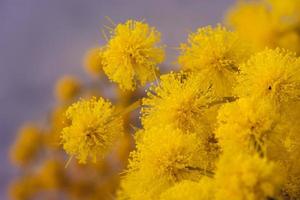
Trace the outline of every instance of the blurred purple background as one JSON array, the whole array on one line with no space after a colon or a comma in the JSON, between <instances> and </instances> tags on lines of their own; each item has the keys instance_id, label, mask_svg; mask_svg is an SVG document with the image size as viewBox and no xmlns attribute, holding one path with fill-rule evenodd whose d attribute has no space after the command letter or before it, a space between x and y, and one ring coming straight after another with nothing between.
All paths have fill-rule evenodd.
<instances>
[{"instance_id":1,"label":"blurred purple background","mask_svg":"<svg viewBox=\"0 0 300 200\"><path fill-rule=\"evenodd\" d=\"M100 31L103 24L109 24L104 16L109 16L116 22L123 22L127 19L144 19L162 32L163 42L169 46L167 50L168 56L168 66L174 59L177 52L171 48L178 46L180 42L184 42L189 31L193 31L200 26L221 22L225 11L235 0L112 0L16 0L0 0L0 130L1 136L0 143L0 199L9 199L6 195L6 185L16 174L17 170L10 166L7 154L9 145L13 142L17 128L25 121L38 119L45 116L46 112L53 106L54 101L52 89L55 80L64 74L75 74L85 79L87 76L81 66L82 57L87 49L98 44L103 44L104 40Z\"/></svg>"}]
</instances>

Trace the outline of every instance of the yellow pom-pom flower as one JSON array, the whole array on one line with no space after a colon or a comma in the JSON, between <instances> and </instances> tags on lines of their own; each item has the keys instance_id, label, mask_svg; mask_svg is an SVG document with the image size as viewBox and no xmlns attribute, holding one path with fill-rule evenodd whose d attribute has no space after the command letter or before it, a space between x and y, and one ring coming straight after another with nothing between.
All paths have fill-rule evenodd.
<instances>
[{"instance_id":1,"label":"yellow pom-pom flower","mask_svg":"<svg viewBox=\"0 0 300 200\"><path fill-rule=\"evenodd\" d=\"M103 68L106 75L114 82L118 83L120 87L125 90L134 90L137 85L143 85L147 82L155 79L155 74L157 70L157 65L164 60L164 53L163 46L159 45L160 39L160 34L154 27L150 27L147 23L132 20L128 20L126 23L117 25L112 32L112 34L110 39L103 54L104 60L104 66Z\"/></svg>"},{"instance_id":2,"label":"yellow pom-pom flower","mask_svg":"<svg viewBox=\"0 0 300 200\"><path fill-rule=\"evenodd\" d=\"M93 162L96 162L98 158L103 158L106 153L111 149L117 139L122 136L123 132L123 121L121 117L116 114L114 106L110 102L105 100L102 98L92 98L88 100L82 100L72 105L67 109L66 114L67 119L70 120L70 125L64 128L61 135L63 147L68 154L76 156L80 163L85 163L90 157Z\"/></svg>"},{"instance_id":3,"label":"yellow pom-pom flower","mask_svg":"<svg viewBox=\"0 0 300 200\"><path fill-rule=\"evenodd\" d=\"M147 97L143 99L142 118L142 125L146 128L169 125L175 129L179 129L184 132L201 132L206 121L205 112L207 110L208 106L214 99L210 93L209 86L205 87L203 80L197 75L182 72L178 73L171 73L161 76L159 86L152 86L147 93Z\"/></svg>"},{"instance_id":4,"label":"yellow pom-pom flower","mask_svg":"<svg viewBox=\"0 0 300 200\"><path fill-rule=\"evenodd\" d=\"M164 192L162 194L160 198L160 200L210 200L214 199L214 195L215 189L213 188L214 184L214 180L213 179L204 177L198 182L191 181L185 180L181 182L175 184L175 185Z\"/></svg>"},{"instance_id":5,"label":"yellow pom-pom flower","mask_svg":"<svg viewBox=\"0 0 300 200\"><path fill-rule=\"evenodd\" d=\"M233 156L230 154L223 157L218 164L218 168L216 172L215 180L216 194L216 200L258 200L273 199L277 199L283 179L282 174L277 167L274 162L268 162L265 158L261 158L257 156L251 156L243 155Z\"/></svg>"},{"instance_id":6,"label":"yellow pom-pom flower","mask_svg":"<svg viewBox=\"0 0 300 200\"><path fill-rule=\"evenodd\" d=\"M245 98L229 104L225 104L219 111L218 120L219 124L216 130L216 136L223 151L230 152L233 154L237 152L243 152L247 153L265 155L266 153L266 149L267 141L274 141L272 137L276 137L276 133L274 128L278 120L279 116L272 104L267 101L258 101L254 99L249 99Z\"/></svg>"},{"instance_id":7,"label":"yellow pom-pom flower","mask_svg":"<svg viewBox=\"0 0 300 200\"><path fill-rule=\"evenodd\" d=\"M84 58L84 65L87 72L92 75L99 76L103 68L103 53L104 49L102 48L96 47L98 48L93 48L89 50L86 54Z\"/></svg>"},{"instance_id":8,"label":"yellow pom-pom flower","mask_svg":"<svg viewBox=\"0 0 300 200\"><path fill-rule=\"evenodd\" d=\"M295 54L286 50L280 49L270 50L272 49L267 49L252 56L247 63L241 66L241 73L238 79L238 83L235 92L237 96L245 97L250 96L255 96L262 99L267 99L271 100L276 103L280 106L281 104L300 100L300 61Z\"/></svg>"},{"instance_id":9,"label":"yellow pom-pom flower","mask_svg":"<svg viewBox=\"0 0 300 200\"><path fill-rule=\"evenodd\" d=\"M185 134L178 130L175 130L169 127L163 128L154 128L139 133L137 141L137 150L131 153L131 157L128 171L122 182L121 186L122 190L119 194L119 199L158 199L161 193L176 183L185 180L198 180L202 177L211 175L211 173L208 169L208 162L201 140L198 140L196 134Z\"/></svg>"},{"instance_id":10,"label":"yellow pom-pom flower","mask_svg":"<svg viewBox=\"0 0 300 200\"><path fill-rule=\"evenodd\" d=\"M179 63L184 70L199 72L199 76L204 77L212 86L213 90L217 96L230 96L237 72L239 71L239 64L245 61L249 56L250 48L241 41L236 33L227 30L220 25L215 28L209 27L199 28L196 33L190 34L187 44L181 44L181 54L178 59Z\"/></svg>"},{"instance_id":11,"label":"yellow pom-pom flower","mask_svg":"<svg viewBox=\"0 0 300 200\"><path fill-rule=\"evenodd\" d=\"M32 124L25 124L19 131L18 133L18 137L15 143L12 147L10 151L11 158L13 162L14 163L21 166L26 165L32 161L36 156L39 152L40 149L42 145L42 135L40 130L36 125Z\"/></svg>"},{"instance_id":12,"label":"yellow pom-pom flower","mask_svg":"<svg viewBox=\"0 0 300 200\"><path fill-rule=\"evenodd\" d=\"M80 84L78 80L75 77L71 76L64 76L58 80L55 86L55 90L54 93L58 100L63 101L68 101L72 99L77 96L80 90Z\"/></svg>"}]
</instances>

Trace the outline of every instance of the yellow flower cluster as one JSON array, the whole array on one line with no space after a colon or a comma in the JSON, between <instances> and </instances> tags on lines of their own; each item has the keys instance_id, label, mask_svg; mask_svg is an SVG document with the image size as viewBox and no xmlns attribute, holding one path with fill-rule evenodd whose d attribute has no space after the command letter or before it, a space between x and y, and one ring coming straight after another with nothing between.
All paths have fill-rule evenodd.
<instances>
[{"instance_id":1,"label":"yellow flower cluster","mask_svg":"<svg viewBox=\"0 0 300 200\"><path fill-rule=\"evenodd\" d=\"M85 69L97 76L92 85L85 86L76 79L67 77L58 82L56 89L59 104L52 111L46 128L39 130L32 127L23 130L12 151L12 159L21 166L28 166L33 162L39 163L11 186L11 196L17 199L35 199L40 191L44 192L55 191L58 196L52 196L55 200L63 193L72 199L169 200L267 200L276 199L292 200L300 198L300 122L300 62L298 44L300 16L300 0L260 0L253 2L241 2L229 13L228 22L237 30L231 31L222 25L201 27L189 35L187 43L180 45L178 61L180 71L173 71L157 76L158 66L164 59L164 46L160 44L160 33L154 28L144 22L129 20L127 22L109 27L110 33L106 45L90 50L85 57ZM99 96L102 70L110 80L118 84L116 95L107 100ZM147 82L152 82L144 94L137 88L145 86ZM67 160L61 150L62 148L70 156ZM72 162L71 157L77 158L78 162ZM105 91L110 94L114 91ZM83 98L77 101L78 96Z\"/></svg>"},{"instance_id":2,"label":"yellow flower cluster","mask_svg":"<svg viewBox=\"0 0 300 200\"><path fill-rule=\"evenodd\" d=\"M300 144L297 140L291 141L299 132L299 124L297 121L299 114L299 97L300 93L299 86L300 82L299 65L299 59L295 55L286 50L278 49L267 49L253 55L246 63L241 66L241 71L238 77L238 83L235 88L235 94L239 95L239 99L235 102L223 105L219 111L218 120L218 126L216 130L216 135L225 156L233 156L237 152L256 157L259 156L273 162L280 171L280 173L274 173L273 176L283 176L277 178L282 180L281 194L274 192L275 185L273 185L272 194L271 198L297 198L300 190L299 183L299 167L295 160L295 156L299 156L299 148L295 147ZM265 195L269 196L268 191L262 190L263 194L254 191L256 195ZM253 194L251 199L263 199L263 197L257 197ZM248 198L239 198L243 200ZM268 186L269 190L272 187Z\"/></svg>"}]
</instances>

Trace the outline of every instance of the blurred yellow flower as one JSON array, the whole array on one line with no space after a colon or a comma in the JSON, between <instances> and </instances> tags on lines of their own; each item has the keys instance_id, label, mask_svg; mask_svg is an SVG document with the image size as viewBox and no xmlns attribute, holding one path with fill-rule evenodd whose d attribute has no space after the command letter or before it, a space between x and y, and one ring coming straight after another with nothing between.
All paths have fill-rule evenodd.
<instances>
[{"instance_id":1,"label":"blurred yellow flower","mask_svg":"<svg viewBox=\"0 0 300 200\"><path fill-rule=\"evenodd\" d=\"M103 70L103 48L99 47L97 47L89 50L86 54L84 58L84 66L87 72L92 75L97 76L99 76L100 75L102 70Z\"/></svg>"},{"instance_id":2,"label":"blurred yellow flower","mask_svg":"<svg viewBox=\"0 0 300 200\"><path fill-rule=\"evenodd\" d=\"M37 155L39 151L42 146L42 135L41 131L36 125L28 123L29 124L24 124L23 126L18 132L17 138L10 150L10 155L12 162L16 164L21 166L29 164Z\"/></svg>"},{"instance_id":3,"label":"blurred yellow flower","mask_svg":"<svg viewBox=\"0 0 300 200\"><path fill-rule=\"evenodd\" d=\"M67 179L66 177L64 163L61 161L57 159L49 159L44 162L40 168L37 174L38 179L40 183L41 184L39 185L45 189L62 189L67 186Z\"/></svg>"},{"instance_id":4,"label":"blurred yellow flower","mask_svg":"<svg viewBox=\"0 0 300 200\"><path fill-rule=\"evenodd\" d=\"M64 76L58 80L55 86L55 90L54 92L57 99L64 102L64 101L68 101L71 100L79 94L80 88L80 82L75 77L69 76Z\"/></svg>"},{"instance_id":5,"label":"blurred yellow flower","mask_svg":"<svg viewBox=\"0 0 300 200\"><path fill-rule=\"evenodd\" d=\"M300 8L300 0L254 0L250 1L238 1L228 12L225 20L229 26L233 27L242 38L252 43L258 51L266 47L273 48L280 47L288 49L299 53L300 36L299 32L300 16L299 12Z\"/></svg>"},{"instance_id":6,"label":"blurred yellow flower","mask_svg":"<svg viewBox=\"0 0 300 200\"><path fill-rule=\"evenodd\" d=\"M19 179L15 180L10 184L9 193L10 198L14 200L22 200L33 199L35 194L41 189L37 179L33 176L28 175L23 177L22 177Z\"/></svg>"}]
</instances>

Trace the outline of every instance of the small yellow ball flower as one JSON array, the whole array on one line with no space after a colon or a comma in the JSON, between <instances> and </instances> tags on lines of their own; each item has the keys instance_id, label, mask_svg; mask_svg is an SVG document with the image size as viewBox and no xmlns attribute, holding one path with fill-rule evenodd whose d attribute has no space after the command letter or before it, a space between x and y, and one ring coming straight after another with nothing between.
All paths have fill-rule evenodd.
<instances>
[{"instance_id":1,"label":"small yellow ball flower","mask_svg":"<svg viewBox=\"0 0 300 200\"><path fill-rule=\"evenodd\" d=\"M80 90L80 84L78 80L74 77L70 76L65 76L58 80L55 86L55 90L54 93L58 100L63 101L68 101L72 99L77 96Z\"/></svg>"},{"instance_id":2,"label":"small yellow ball flower","mask_svg":"<svg viewBox=\"0 0 300 200\"><path fill-rule=\"evenodd\" d=\"M185 134L170 127L158 128L154 127L151 129L139 132L137 137L137 149L131 153L128 172L122 181L121 186L122 189L119 193L119 199L158 199L161 193L178 182L185 180L192 180L196 181L205 176L210 175L209 168L209 162L206 157L205 147L195 134Z\"/></svg>"},{"instance_id":3,"label":"small yellow ball flower","mask_svg":"<svg viewBox=\"0 0 300 200\"><path fill-rule=\"evenodd\" d=\"M289 51L282 49L277 48L276 50L267 49L252 56L246 63L241 66L241 72L238 78L238 83L235 90L236 95L241 97L254 96L258 98L264 99L268 99L280 106L284 103L288 103L295 102L300 100L300 61L295 54Z\"/></svg>"},{"instance_id":4,"label":"small yellow ball flower","mask_svg":"<svg viewBox=\"0 0 300 200\"><path fill-rule=\"evenodd\" d=\"M239 69L239 64L247 60L250 55L250 46L246 45L238 36L236 33L227 30L220 25L215 28L208 26L203 28L199 28L196 33L190 33L187 44L181 44L181 53L178 59L178 61L183 70L199 72L199 76L201 76L212 85L213 90L217 96L230 96L231 94L232 88L235 82L235 77Z\"/></svg>"},{"instance_id":5,"label":"small yellow ball flower","mask_svg":"<svg viewBox=\"0 0 300 200\"><path fill-rule=\"evenodd\" d=\"M97 47L97 48L90 49L86 54L84 58L84 66L87 72L92 75L97 76L99 76L103 68L103 48L101 48Z\"/></svg>"},{"instance_id":6,"label":"small yellow ball flower","mask_svg":"<svg viewBox=\"0 0 300 200\"><path fill-rule=\"evenodd\" d=\"M16 139L15 143L12 147L10 152L11 158L13 162L14 163L21 166L26 165L32 161L38 153L42 145L42 135L40 129L36 126L32 124L26 124L19 130L18 134L18 138Z\"/></svg>"},{"instance_id":7,"label":"small yellow ball flower","mask_svg":"<svg viewBox=\"0 0 300 200\"><path fill-rule=\"evenodd\" d=\"M184 132L201 132L206 121L205 112L209 103L213 102L208 86L206 88L202 78L196 75L181 72L179 73L171 73L161 76L159 86L152 86L147 93L147 97L143 99L142 118L142 124L147 129L153 127L169 125Z\"/></svg>"},{"instance_id":8,"label":"small yellow ball flower","mask_svg":"<svg viewBox=\"0 0 300 200\"><path fill-rule=\"evenodd\" d=\"M78 159L80 163L85 163L90 157L93 162L96 162L98 158L103 158L105 155L112 147L115 143L117 139L121 137L123 133L123 121L121 117L116 114L114 106L110 102L105 100L102 98L92 98L88 100L81 100L78 102L73 104L67 109L66 114L67 119L70 120L70 125L64 128L61 135L63 147L69 155L74 155Z\"/></svg>"},{"instance_id":9,"label":"small yellow ball flower","mask_svg":"<svg viewBox=\"0 0 300 200\"><path fill-rule=\"evenodd\" d=\"M248 156L243 154L236 156L232 156L232 154L223 155L223 156L218 164L218 166L215 177L216 196L215 200L254 200L277 199L279 193L283 182L282 174L277 166L272 162L267 161L267 159L256 156Z\"/></svg>"},{"instance_id":10,"label":"small yellow ball flower","mask_svg":"<svg viewBox=\"0 0 300 200\"><path fill-rule=\"evenodd\" d=\"M259 101L255 99L242 98L235 102L226 104L220 108L218 118L219 125L215 132L220 145L224 152L230 152L233 154L237 152L256 153L266 155L267 141L274 141L272 137L277 137L276 132L274 128L278 121L279 117L278 113L272 104L267 101Z\"/></svg>"},{"instance_id":11,"label":"small yellow ball flower","mask_svg":"<svg viewBox=\"0 0 300 200\"><path fill-rule=\"evenodd\" d=\"M104 66L103 68L106 75L114 82L118 83L120 87L125 90L134 90L138 84L143 86L146 82L155 80L155 73L157 70L157 65L164 60L164 52L163 47L159 45L160 39L160 34L154 27L150 27L148 24L141 22L132 20L128 20L126 23L117 25L113 31L111 37L103 54L104 60Z\"/></svg>"}]
</instances>

